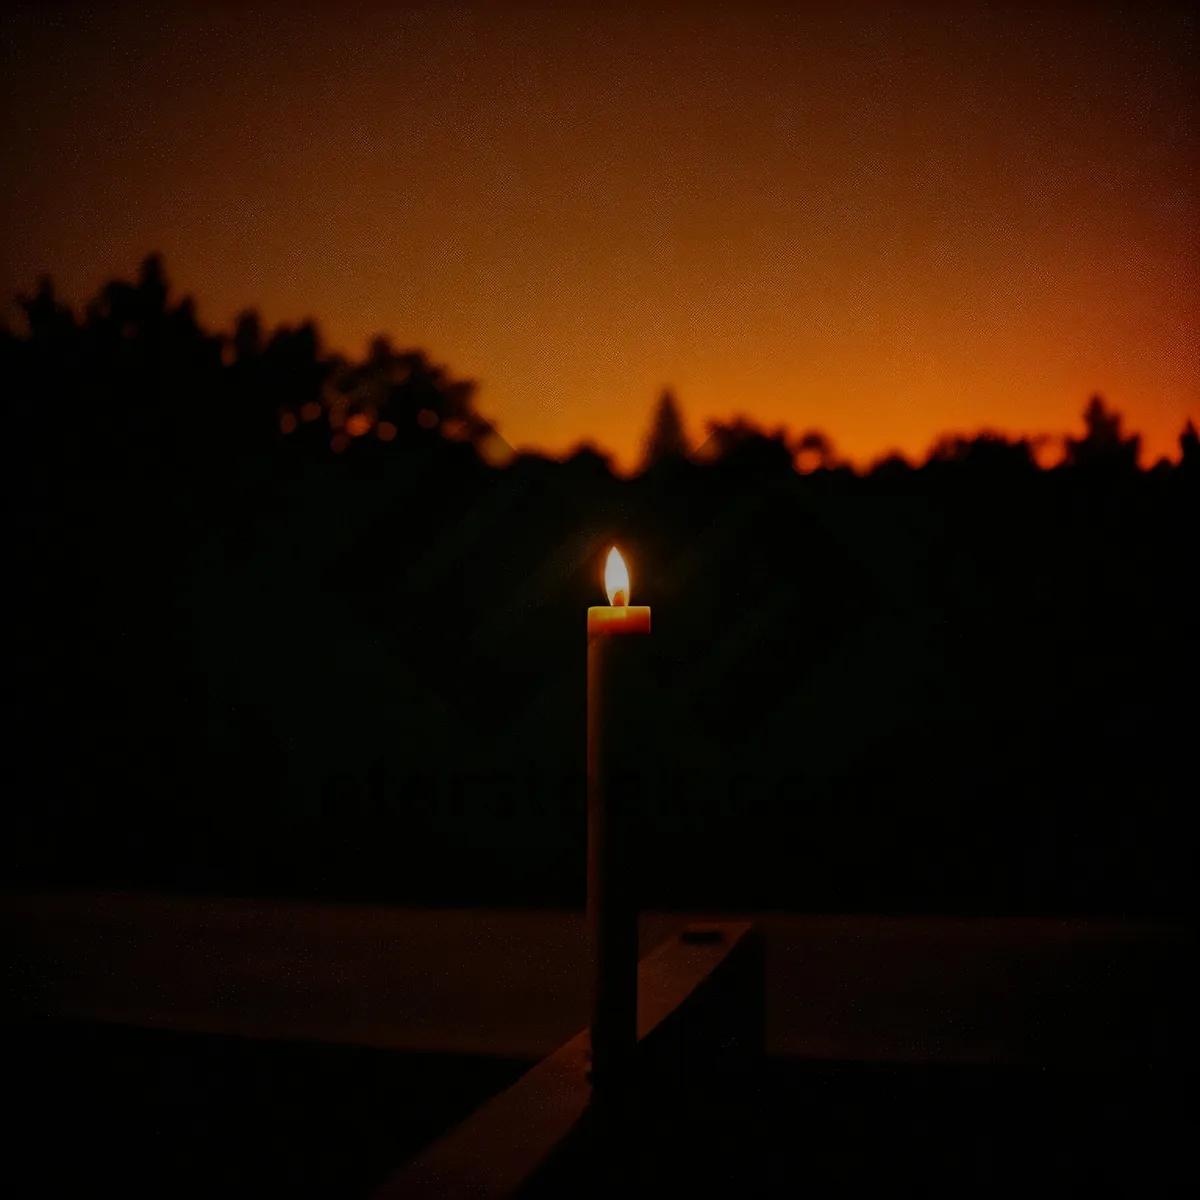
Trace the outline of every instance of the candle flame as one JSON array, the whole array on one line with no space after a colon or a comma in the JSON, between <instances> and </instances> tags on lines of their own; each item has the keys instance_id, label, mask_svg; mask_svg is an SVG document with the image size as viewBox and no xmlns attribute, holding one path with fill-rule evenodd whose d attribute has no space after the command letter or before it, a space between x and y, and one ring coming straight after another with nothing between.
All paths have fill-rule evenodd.
<instances>
[{"instance_id":1,"label":"candle flame","mask_svg":"<svg viewBox=\"0 0 1200 1200\"><path fill-rule=\"evenodd\" d=\"M605 569L605 586L610 604L614 606L625 606L629 604L630 586L628 570L624 560L614 545L608 556Z\"/></svg>"}]
</instances>

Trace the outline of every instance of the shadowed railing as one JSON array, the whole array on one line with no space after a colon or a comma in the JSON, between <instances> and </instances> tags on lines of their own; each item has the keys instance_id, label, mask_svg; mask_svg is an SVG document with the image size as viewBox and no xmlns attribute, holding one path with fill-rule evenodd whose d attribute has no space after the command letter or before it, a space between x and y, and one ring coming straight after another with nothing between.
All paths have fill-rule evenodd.
<instances>
[{"instance_id":1,"label":"shadowed railing","mask_svg":"<svg viewBox=\"0 0 1200 1200\"><path fill-rule=\"evenodd\" d=\"M671 1106L683 1093L696 1097L760 1060L765 1050L764 966L762 940L750 922L728 922L689 927L640 960L638 975L638 1044L633 1076L622 1093L595 1104L588 1078L589 1032L582 1031L407 1165L377 1194L377 1200L422 1197L580 1194L588 1186L618 1187L635 1156L633 1152L648 1110Z\"/></svg>"},{"instance_id":2,"label":"shadowed railing","mask_svg":"<svg viewBox=\"0 0 1200 1200\"><path fill-rule=\"evenodd\" d=\"M1151 1164L1165 1180L1181 1154L1183 1113L1169 1102L1194 1059L1194 936L1182 925L1088 919L754 915L765 961L766 1056L757 1069L744 1070L762 1013L748 934L715 946L679 933L710 916L725 932L745 921L708 914L644 914L641 924L639 1085L626 1110L610 1119L607 1144L625 1147L624 1161L597 1155L585 1081L587 1039L570 1036L587 1021L587 941L581 912L394 909L124 893L8 893L0 906L0 928L11 951L5 990L35 1050L24 1054L26 1084L44 1100L30 1109L33 1126L112 1148L113 1180L133 1166L154 1174L131 1111L170 1130L190 1059L225 1045L244 1068L208 1072L224 1086L293 1064L309 1085L295 1103L310 1112L311 1137L260 1100L243 1106L249 1128L273 1121L289 1148L263 1146L260 1166L299 1179L318 1159L332 1189L307 1195L348 1195L351 1179L378 1189L398 1167L411 1195L437 1155L508 1114L519 1136L490 1149L476 1139L484 1186L515 1179L524 1195L630 1194L613 1172L633 1164L639 1189L655 1194L744 1194L748 1169L774 1181L772 1194L846 1192L848 1171L871 1193L887 1181L941 1176L953 1195L962 1195L965 1158L986 1178L1006 1164L1016 1190L1039 1153L1054 1154L1065 1190L1076 1190L1084 1165L1096 1180L1141 1179ZM508 1092L521 1067L488 1070L493 1087L464 1087L459 1103L431 1073L435 1056L506 1055L534 1065ZM211 1149L214 1179L244 1159L246 1145L233 1149L227 1110L193 1095L196 1144ZM321 1064L339 1044L361 1050L354 1099L378 1112L378 1126L363 1128ZM370 1069L388 1085L362 1091L368 1049L423 1057L421 1071ZM141 1068L131 1059L116 1092L97 1063L114 1061L132 1044L144 1046ZM77 1103L75 1127L62 1102L88 1085L108 1096L103 1115ZM459 1169L440 1194L461 1193L473 1177ZM741 1030L724 1052L713 1030ZM444 1120L421 1119L440 1094ZM124 1025L153 1033L132 1043ZM142 1094L176 1098L147 1107ZM355 1128L338 1144L338 1121ZM471 1103L495 1097L468 1120ZM99 1176L77 1168L82 1186Z\"/></svg>"}]
</instances>

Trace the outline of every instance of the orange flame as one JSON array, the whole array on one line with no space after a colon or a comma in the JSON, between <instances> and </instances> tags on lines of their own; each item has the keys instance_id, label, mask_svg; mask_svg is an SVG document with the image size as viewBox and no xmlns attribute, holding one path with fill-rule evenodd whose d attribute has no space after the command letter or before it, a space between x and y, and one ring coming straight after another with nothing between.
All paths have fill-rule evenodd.
<instances>
[{"instance_id":1,"label":"orange flame","mask_svg":"<svg viewBox=\"0 0 1200 1200\"><path fill-rule=\"evenodd\" d=\"M605 569L605 586L610 604L614 606L625 606L629 604L630 590L629 573L624 560L614 545L608 556Z\"/></svg>"}]
</instances>

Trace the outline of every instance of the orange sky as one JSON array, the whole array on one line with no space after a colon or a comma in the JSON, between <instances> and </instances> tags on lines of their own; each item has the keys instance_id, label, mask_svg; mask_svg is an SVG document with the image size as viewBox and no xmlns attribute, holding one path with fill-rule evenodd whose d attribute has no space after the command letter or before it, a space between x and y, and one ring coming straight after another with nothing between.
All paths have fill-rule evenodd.
<instances>
[{"instance_id":1,"label":"orange sky","mask_svg":"<svg viewBox=\"0 0 1200 1200\"><path fill-rule=\"evenodd\" d=\"M1144 434L1144 463L1169 453L1188 415L1200 422L1200 329L1195 22L1185 9L1027 13L949 3L898 16L860 5L786 16L694 6L537 10L493 3L476 9L278 6L251 14L232 4L159 14L114 5L27 7L3 19L1 280L5 293L30 289L45 270L75 304L158 249L177 288L194 294L205 322L227 328L241 306L256 305L270 323L315 316L331 347L358 354L377 330L481 381L479 405L512 444L558 451L589 435L631 466L658 391L671 384L696 439L705 417L745 412L766 423L823 429L858 463L893 448L919 456L943 430L1077 431L1088 395L1098 390Z\"/></svg>"}]
</instances>

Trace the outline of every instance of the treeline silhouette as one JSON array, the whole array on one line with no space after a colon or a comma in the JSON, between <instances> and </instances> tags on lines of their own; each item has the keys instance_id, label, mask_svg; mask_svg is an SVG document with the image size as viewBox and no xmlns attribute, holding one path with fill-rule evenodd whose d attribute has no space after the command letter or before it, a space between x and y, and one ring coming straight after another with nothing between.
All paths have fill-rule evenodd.
<instances>
[{"instance_id":1,"label":"treeline silhouette","mask_svg":"<svg viewBox=\"0 0 1200 1200\"><path fill-rule=\"evenodd\" d=\"M654 605L655 631L627 688L622 776L639 812L640 888L646 906L981 912L1164 912L1191 905L1192 857L1185 831L1195 772L1200 446L1190 422L1180 437L1181 460L1138 469L1138 440L1096 396L1058 466L1040 469L1035 441L990 433L942 438L919 465L891 455L860 475L819 431L765 430L747 418L712 423L693 447L670 392L652 415L641 473L625 480L590 442L558 461L512 451L476 405L476 386L378 337L360 362L324 352L314 323L268 331L247 311L229 336L202 329L190 299L173 299L160 258L148 257L136 282L110 282L78 317L45 281L21 303L27 329L0 333L9 570L5 856L10 873L27 881L286 893L418 903L566 904L583 902L584 612L600 601L602 555L615 541L632 564L634 601Z\"/></svg>"}]
</instances>

